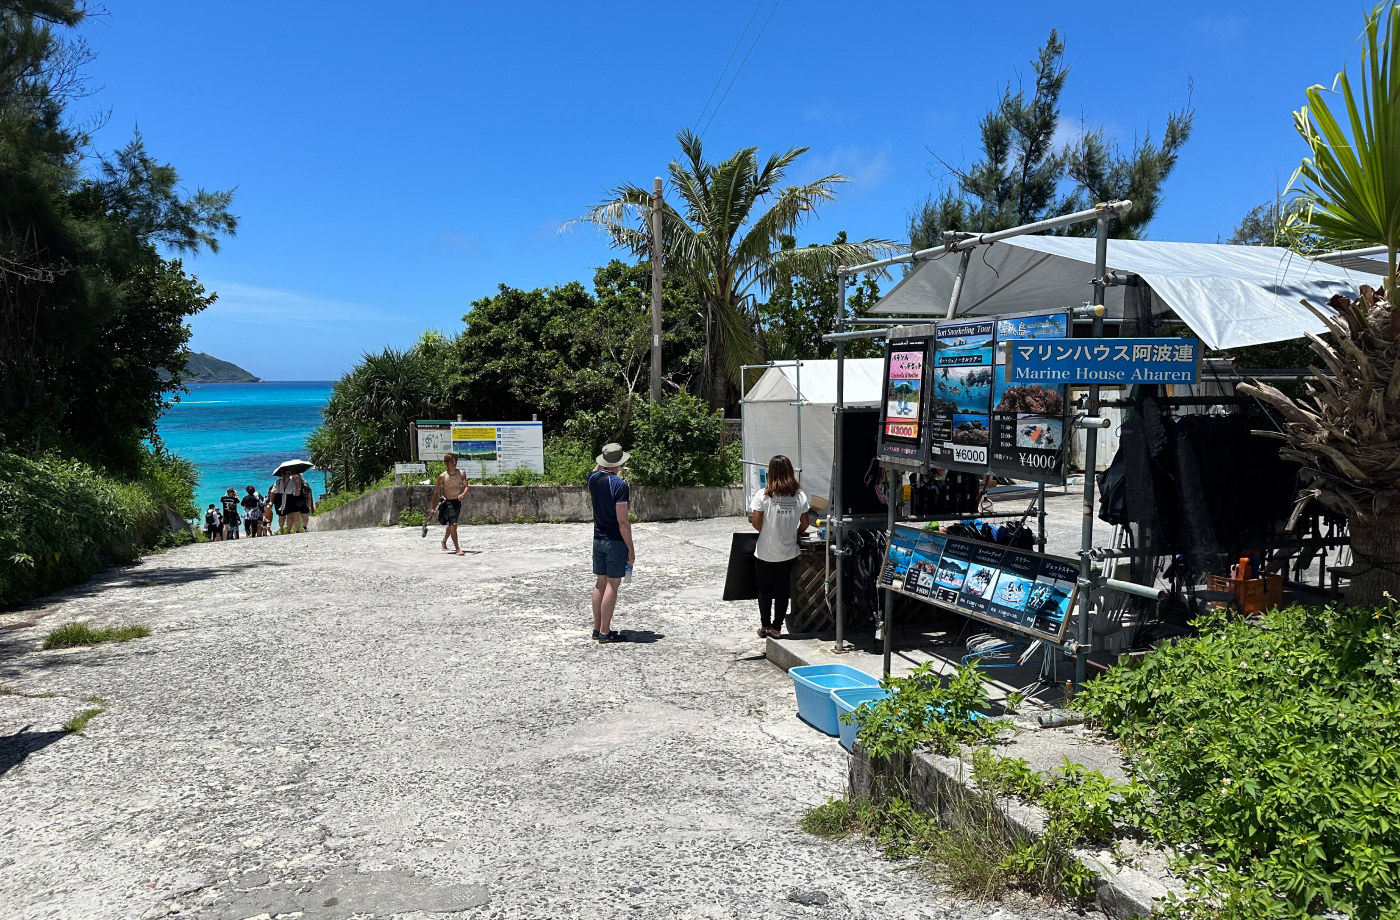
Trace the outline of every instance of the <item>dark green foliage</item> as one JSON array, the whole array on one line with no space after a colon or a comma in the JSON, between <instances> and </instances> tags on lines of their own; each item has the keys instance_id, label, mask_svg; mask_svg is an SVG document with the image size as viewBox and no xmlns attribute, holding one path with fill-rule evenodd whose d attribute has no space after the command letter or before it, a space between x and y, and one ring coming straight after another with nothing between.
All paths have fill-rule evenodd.
<instances>
[{"instance_id":1,"label":"dark green foliage","mask_svg":"<svg viewBox=\"0 0 1400 920\"><path fill-rule=\"evenodd\" d=\"M1169 115L1162 143L1155 143L1148 134L1127 153L1108 140L1101 128L1085 129L1076 143L1057 150L1053 140L1060 121L1060 98L1069 71L1063 64L1064 44L1054 29L1031 63L1035 77L1028 99L1025 86L1006 87L1000 101L980 121L982 158L964 170L940 158L938 162L953 182L921 203L910 218L910 241L917 250L940 245L944 230L985 231L999 230L1088 208L1100 201L1129 198L1135 203L1131 212L1116 219L1114 235L1126 238L1139 238L1160 205L1161 189L1192 129L1194 110L1189 106ZM1068 235L1092 235L1093 222L1063 229Z\"/></svg>"},{"instance_id":2,"label":"dark green foliage","mask_svg":"<svg viewBox=\"0 0 1400 920\"><path fill-rule=\"evenodd\" d=\"M1079 693L1076 704L1122 740L1132 755L1132 770L1163 806L1154 812L1152 827L1169 843L1205 845L1200 861L1216 870L1191 876L1199 897L1223 902L1219 912L1206 912L1198 903L1173 907L1175 915L1231 918L1306 917L1332 909L1360 919L1400 915L1400 618L1393 605L1376 609L1283 609L1266 614L1259 626L1216 615L1197 622L1201 635L1153 651L1135 668L1117 667Z\"/></svg>"},{"instance_id":3,"label":"dark green foliage","mask_svg":"<svg viewBox=\"0 0 1400 920\"><path fill-rule=\"evenodd\" d=\"M834 266L823 266L783 275L776 283L767 303L757 306L757 323L765 359L772 361L803 359L828 359L836 356L836 344L822 341L821 337L835 329L838 282ZM880 289L875 277L866 275L849 281L847 291L847 318L865 316L880 298ZM883 355L883 348L870 339L847 342L846 355L851 358L876 357ZM781 244L783 251L796 248L795 237L783 236ZM833 241L832 246L846 245L846 233L842 230Z\"/></svg>"},{"instance_id":4,"label":"dark green foliage","mask_svg":"<svg viewBox=\"0 0 1400 920\"><path fill-rule=\"evenodd\" d=\"M741 447L737 441L721 447L723 432L723 414L719 411L711 411L704 400L680 392L656 404L640 404L635 411L630 439L624 444L630 444L632 479L640 484L669 488L687 486L712 486L729 485L739 480Z\"/></svg>"},{"instance_id":5,"label":"dark green foliage","mask_svg":"<svg viewBox=\"0 0 1400 920\"><path fill-rule=\"evenodd\" d=\"M142 549L167 547L173 536L166 527L162 505L193 517L192 494L196 479L188 462L165 455L148 455L139 477L132 481L119 480L78 462L51 455L31 459L0 451L0 607L9 606L91 577L103 563L131 558Z\"/></svg>"},{"instance_id":6,"label":"dark green foliage","mask_svg":"<svg viewBox=\"0 0 1400 920\"><path fill-rule=\"evenodd\" d=\"M891 691L890 697L867 704L861 708L861 724L858 739L874 759L908 753L924 745L941 754L956 753L960 745L993 737L1006 723L1002 720L973 717L989 705L984 675L974 665L960 666L946 683L933 669L933 662L925 662L903 678L884 678L880 684ZM843 714L842 719L849 722L854 714Z\"/></svg>"},{"instance_id":7,"label":"dark green foliage","mask_svg":"<svg viewBox=\"0 0 1400 920\"><path fill-rule=\"evenodd\" d=\"M350 372L335 383L323 413L325 421L308 439L309 460L328 471L328 485L339 493L378 481L395 462L407 460L412 454L408 424L420 419L441 417L448 410L447 379L452 369L453 342L435 332L426 332L410 350L387 348L376 354L366 353ZM350 483L344 481L348 464Z\"/></svg>"}]
</instances>

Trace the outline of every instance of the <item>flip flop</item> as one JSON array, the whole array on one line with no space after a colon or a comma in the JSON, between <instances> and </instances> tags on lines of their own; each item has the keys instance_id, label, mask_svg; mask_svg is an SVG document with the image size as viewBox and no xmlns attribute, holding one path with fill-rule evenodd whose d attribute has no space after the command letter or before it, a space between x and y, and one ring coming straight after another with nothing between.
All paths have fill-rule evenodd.
<instances>
[{"instance_id":1,"label":"flip flop","mask_svg":"<svg viewBox=\"0 0 1400 920\"><path fill-rule=\"evenodd\" d=\"M457 556L465 556L466 552L459 549L458 548L455 552L456 557Z\"/></svg>"}]
</instances>

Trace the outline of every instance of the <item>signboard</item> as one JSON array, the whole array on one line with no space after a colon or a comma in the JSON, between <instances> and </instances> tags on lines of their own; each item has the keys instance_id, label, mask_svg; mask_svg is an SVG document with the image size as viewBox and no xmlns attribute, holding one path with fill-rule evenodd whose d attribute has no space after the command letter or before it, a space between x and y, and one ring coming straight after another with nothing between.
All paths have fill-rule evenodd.
<instances>
[{"instance_id":1,"label":"signboard","mask_svg":"<svg viewBox=\"0 0 1400 920\"><path fill-rule=\"evenodd\" d=\"M930 401L928 414L930 466L985 472L988 465L991 439L990 418L994 377L993 350L996 320L983 320L940 322L936 324Z\"/></svg>"},{"instance_id":2,"label":"signboard","mask_svg":"<svg viewBox=\"0 0 1400 920\"><path fill-rule=\"evenodd\" d=\"M458 467L471 478L490 478L514 469L525 468L542 474L544 469L543 434L542 423L537 421L515 422L459 422L419 421L417 425L419 454L421 460L441 461L444 454L450 451L458 455Z\"/></svg>"},{"instance_id":3,"label":"signboard","mask_svg":"<svg viewBox=\"0 0 1400 920\"><path fill-rule=\"evenodd\" d=\"M1056 343L1020 341L1008 350L1007 377L1012 384L1099 384L1118 385L1151 384L1190 384L1196 382L1201 349L1199 340L1192 338L1107 338L1103 339L1074 339Z\"/></svg>"},{"instance_id":4,"label":"signboard","mask_svg":"<svg viewBox=\"0 0 1400 920\"><path fill-rule=\"evenodd\" d=\"M402 475L412 473L427 473L426 464L421 462L411 463L396 463L394 469L395 475Z\"/></svg>"},{"instance_id":5,"label":"signboard","mask_svg":"<svg viewBox=\"0 0 1400 920\"><path fill-rule=\"evenodd\" d=\"M998 318L996 323L997 359L991 418L991 468L1017 478L1048 482L1064 482L1067 435L1065 385L1061 383L1010 382L1007 378L1006 343L1037 341L1069 339L1071 326L1068 311L1059 311Z\"/></svg>"},{"instance_id":6,"label":"signboard","mask_svg":"<svg viewBox=\"0 0 1400 920\"><path fill-rule=\"evenodd\" d=\"M1077 592L1078 565L1070 560L922 530L914 527L896 524L881 575L881 586L1004 628L1056 642L1061 642Z\"/></svg>"},{"instance_id":7,"label":"signboard","mask_svg":"<svg viewBox=\"0 0 1400 920\"><path fill-rule=\"evenodd\" d=\"M881 461L908 466L922 466L927 458L926 435L924 431L929 344L927 336L905 337L889 339L886 346L883 403L877 455Z\"/></svg>"}]
</instances>

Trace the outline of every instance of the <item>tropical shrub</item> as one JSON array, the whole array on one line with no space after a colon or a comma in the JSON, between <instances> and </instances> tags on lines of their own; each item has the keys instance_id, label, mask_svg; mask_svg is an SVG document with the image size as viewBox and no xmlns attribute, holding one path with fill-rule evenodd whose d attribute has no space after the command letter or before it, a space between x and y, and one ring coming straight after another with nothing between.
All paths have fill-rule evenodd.
<instances>
[{"instance_id":1,"label":"tropical shrub","mask_svg":"<svg viewBox=\"0 0 1400 920\"><path fill-rule=\"evenodd\" d=\"M635 409L630 436L633 478L637 483L666 488L690 486L719 486L732 484L740 479L741 445L736 442L722 446L723 430L723 413L710 410L704 400L679 392L655 404L641 404Z\"/></svg>"},{"instance_id":2,"label":"tropical shrub","mask_svg":"<svg viewBox=\"0 0 1400 920\"><path fill-rule=\"evenodd\" d=\"M926 744L939 754L956 754L961 744L990 739L1005 725L1005 721L981 717L980 712L990 704L983 675L974 665L960 666L946 683L933 669L933 662L926 662L902 678L889 677L881 680L881 686L890 691L890 697L862 706L858 739L871 757L879 758L908 753ZM850 722L853 714L844 714L841 719Z\"/></svg>"},{"instance_id":3,"label":"tropical shrub","mask_svg":"<svg viewBox=\"0 0 1400 920\"><path fill-rule=\"evenodd\" d=\"M1150 652L1137 667L1119 666L1081 690L1075 704L1121 740L1131 756L1131 770L1160 804L1142 822L1165 841L1186 847L1203 846L1197 872L1190 877L1198 898L1171 909L1179 916L1238 918L1309 917L1333 910L1359 919L1400 916L1400 615L1392 601L1378 608L1310 609L1295 607L1269 612L1257 626L1218 614L1196 622L1201 635Z\"/></svg>"},{"instance_id":4,"label":"tropical shrub","mask_svg":"<svg viewBox=\"0 0 1400 920\"><path fill-rule=\"evenodd\" d=\"M188 462L157 453L146 458L141 479L125 482L82 463L51 455L31 459L0 451L0 607L9 606L89 578L106 562L134 558L141 550L171 545L174 541L166 525L163 507L172 506L178 514L192 509L193 477Z\"/></svg>"}]
</instances>

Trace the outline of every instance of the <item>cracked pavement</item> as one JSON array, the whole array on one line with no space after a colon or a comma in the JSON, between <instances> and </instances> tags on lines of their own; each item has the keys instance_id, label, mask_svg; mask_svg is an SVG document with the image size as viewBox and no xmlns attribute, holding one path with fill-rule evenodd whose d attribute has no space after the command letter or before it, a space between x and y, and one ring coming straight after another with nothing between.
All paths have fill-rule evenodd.
<instances>
[{"instance_id":1,"label":"cracked pavement","mask_svg":"<svg viewBox=\"0 0 1400 920\"><path fill-rule=\"evenodd\" d=\"M438 529L380 528L195 545L152 557L0 617L0 856L0 918L291 918L741 918L1052 918L1074 913L1034 903L989 906L960 900L859 842L830 843L806 835L795 826L804 809L844 790L846 753L796 718L790 679L763 659L753 604L720 601L730 536L743 522L735 519L636 525L637 571L622 593L615 626L642 641L602 646L589 640L590 527L575 524L462 527L464 558L438 552ZM75 619L150 625L153 635L126 643L59 651L39 649L47 630ZM61 723L88 706L105 707L81 736L63 733Z\"/></svg>"}]
</instances>

